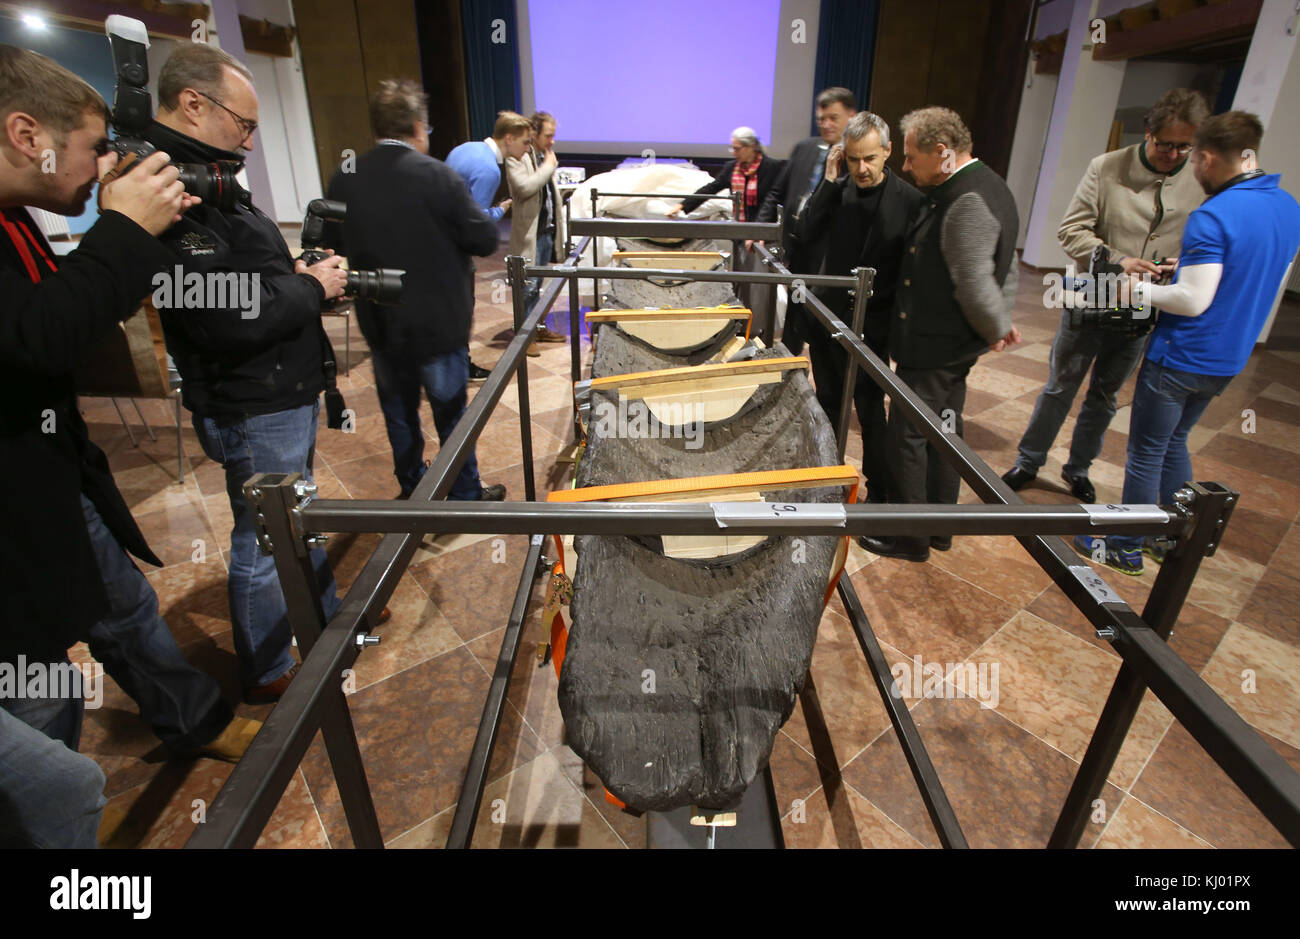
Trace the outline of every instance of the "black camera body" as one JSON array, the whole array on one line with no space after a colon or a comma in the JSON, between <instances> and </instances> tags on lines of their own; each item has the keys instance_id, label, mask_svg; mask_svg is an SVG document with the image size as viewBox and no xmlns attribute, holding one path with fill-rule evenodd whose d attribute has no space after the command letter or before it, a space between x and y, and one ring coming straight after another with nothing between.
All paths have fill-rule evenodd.
<instances>
[{"instance_id":1,"label":"black camera body","mask_svg":"<svg viewBox=\"0 0 1300 939\"><path fill-rule=\"evenodd\" d=\"M1142 307L1120 302L1118 298L1118 284L1126 275L1121 265L1111 262L1109 252L1105 245L1098 245L1092 252L1089 265L1090 280L1075 279L1073 290L1083 290L1089 302L1068 309L1069 323L1073 328L1092 327L1139 336L1150 332L1155 326L1155 311L1148 306Z\"/></svg>"},{"instance_id":2,"label":"black camera body","mask_svg":"<svg viewBox=\"0 0 1300 939\"><path fill-rule=\"evenodd\" d=\"M405 271L393 269L379 269L372 271L347 271L347 282L343 296L383 304L395 304L400 302ZM317 263L330 256L321 248L324 240L324 230L326 222L342 223L346 216L346 207L345 203L321 198L309 203L304 221L301 240L303 250L301 258L308 266Z\"/></svg>"},{"instance_id":3,"label":"black camera body","mask_svg":"<svg viewBox=\"0 0 1300 939\"><path fill-rule=\"evenodd\" d=\"M153 117L151 97L148 92L147 29L139 20L119 15L107 17L105 25L115 65L116 82L111 120L116 134L108 146L117 153L123 172L158 149L141 136ZM205 164L172 163L180 173L179 179L187 192L224 211L232 211L238 203L248 201L249 195L235 180L240 165L235 162L214 162Z\"/></svg>"}]
</instances>

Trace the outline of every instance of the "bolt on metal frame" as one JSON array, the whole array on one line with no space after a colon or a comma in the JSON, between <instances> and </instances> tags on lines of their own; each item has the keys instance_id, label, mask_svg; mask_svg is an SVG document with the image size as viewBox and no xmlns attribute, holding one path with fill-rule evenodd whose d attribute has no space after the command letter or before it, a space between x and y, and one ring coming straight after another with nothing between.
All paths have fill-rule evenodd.
<instances>
[{"instance_id":1,"label":"bolt on metal frame","mask_svg":"<svg viewBox=\"0 0 1300 939\"><path fill-rule=\"evenodd\" d=\"M763 245L755 248L769 273L578 267L577 261L594 236L613 233L758 241L779 233L780 224L577 219L572 233L584 236L561 266L531 266L515 256L506 260L515 303L516 335L409 501L317 500L296 476L259 475L247 483L285 591L291 625L304 653L302 668L215 800L187 847L252 847L318 729L324 734L355 845L383 844L339 678L354 661L371 627L425 533L528 534L530 544L462 787L447 847L469 847L528 606L538 576L550 566L541 549L547 534L709 534L719 530L708 504L552 504L535 502L525 352L566 281L569 285L572 378L580 379L579 278L652 278L836 287L855 289L854 326L860 327L872 271L859 270L854 278L793 275ZM1151 689L1288 841L1300 847L1300 776L1166 644L1203 556L1213 555L1238 495L1215 483L1189 483L1174 506L1026 506L962 440L943 431L940 420L866 345L862 338L810 293L804 306L846 351L850 361L842 400L849 403L858 367L880 386L987 504L959 506L845 505L843 521L811 516L781 533L830 536L982 534L1013 535L1117 652L1123 663L1048 846L1075 847L1147 687ZM514 373L518 374L527 503L441 502ZM965 838L910 712L892 693L894 679L849 578L841 578L837 588L940 841L946 847L965 847ZM1140 617L1061 540L1061 535L1160 534L1177 538ZM308 541L326 530L386 533L332 620L325 624L306 551ZM533 275L547 279L532 310L523 310L523 281ZM837 444L843 454L846 422L842 417Z\"/></svg>"}]
</instances>

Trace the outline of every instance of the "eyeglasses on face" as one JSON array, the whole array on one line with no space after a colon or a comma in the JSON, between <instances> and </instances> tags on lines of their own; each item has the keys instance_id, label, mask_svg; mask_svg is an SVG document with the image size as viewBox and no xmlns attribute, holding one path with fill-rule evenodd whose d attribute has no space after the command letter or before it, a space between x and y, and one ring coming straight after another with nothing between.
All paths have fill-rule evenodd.
<instances>
[{"instance_id":1,"label":"eyeglasses on face","mask_svg":"<svg viewBox=\"0 0 1300 939\"><path fill-rule=\"evenodd\" d=\"M1181 143L1154 141L1154 145L1157 152L1164 154L1176 153L1181 156L1190 153L1194 148L1194 144L1188 143Z\"/></svg>"},{"instance_id":2,"label":"eyeglasses on face","mask_svg":"<svg viewBox=\"0 0 1300 939\"><path fill-rule=\"evenodd\" d=\"M258 126L258 122L243 117L232 110L219 100L203 92L196 89L196 92L227 112L233 118L241 132L241 141L246 139L254 133Z\"/></svg>"}]
</instances>

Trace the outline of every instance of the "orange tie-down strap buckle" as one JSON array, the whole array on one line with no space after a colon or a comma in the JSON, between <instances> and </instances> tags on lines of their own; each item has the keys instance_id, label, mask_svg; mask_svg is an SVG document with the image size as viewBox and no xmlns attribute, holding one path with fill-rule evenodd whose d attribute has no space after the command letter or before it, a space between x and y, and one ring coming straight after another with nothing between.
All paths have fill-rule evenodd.
<instances>
[{"instance_id":1,"label":"orange tie-down strap buckle","mask_svg":"<svg viewBox=\"0 0 1300 939\"><path fill-rule=\"evenodd\" d=\"M547 502L570 503L601 501L632 502L660 502L725 501L725 497L782 489L817 488L838 485L846 488L846 504L856 504L860 479L856 469L848 465L670 479L552 491L547 498ZM560 675L567 645L568 629L562 609L571 602L573 593L572 583L566 572L563 537L557 533L553 538L558 553L546 594L543 619L549 625L551 658L558 679ZM840 539L823 600L823 608L828 603L845 566L849 543L848 535ZM606 790L606 800L620 808L627 806Z\"/></svg>"},{"instance_id":2,"label":"orange tie-down strap buckle","mask_svg":"<svg viewBox=\"0 0 1300 939\"><path fill-rule=\"evenodd\" d=\"M752 323L752 312L749 308L735 307L701 307L695 308L644 309L609 310L589 311L586 315L587 327L594 323L627 321L628 322L660 322L689 321L694 319L745 320L745 338L749 340Z\"/></svg>"}]
</instances>

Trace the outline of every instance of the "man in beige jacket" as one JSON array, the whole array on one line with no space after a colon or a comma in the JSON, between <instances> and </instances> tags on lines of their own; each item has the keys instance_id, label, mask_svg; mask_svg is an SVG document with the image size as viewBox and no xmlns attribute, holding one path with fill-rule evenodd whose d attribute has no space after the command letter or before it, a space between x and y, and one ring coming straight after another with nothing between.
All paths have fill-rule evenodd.
<instances>
[{"instance_id":1,"label":"man in beige jacket","mask_svg":"<svg viewBox=\"0 0 1300 939\"><path fill-rule=\"evenodd\" d=\"M1093 249L1103 243L1126 273L1161 275L1172 271L1187 218L1204 200L1204 193L1187 166L1196 128L1210 113L1200 93L1187 89L1173 89L1162 96L1147 116L1144 142L1094 157L1076 191L1057 232L1063 249L1081 272L1086 272ZM1027 429L1020 442L1016 465L1001 478L1015 491L1032 481L1044 464L1084 377L1093 369L1088 390L1079 414L1062 476L1074 496L1087 504L1095 501L1095 490L1088 476L1089 466L1102 449L1104 434L1115 413L1117 394L1140 360L1148 336L1112 331L1096 326L1072 327L1065 309L1051 351L1050 379L1039 397Z\"/></svg>"},{"instance_id":2,"label":"man in beige jacket","mask_svg":"<svg viewBox=\"0 0 1300 939\"><path fill-rule=\"evenodd\" d=\"M563 206L554 177L557 161L554 145L557 124L553 116L542 110L531 115L532 144L521 158L506 158L505 167L513 208L508 254L524 256L535 264L552 264L558 257L557 250L564 242ZM525 295L525 307L529 309L538 298L541 278L530 278ZM544 323L538 328L537 339L544 342L566 342L566 337L551 330Z\"/></svg>"}]
</instances>

